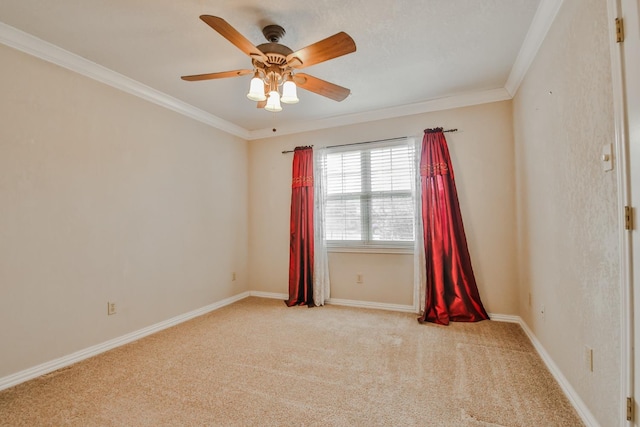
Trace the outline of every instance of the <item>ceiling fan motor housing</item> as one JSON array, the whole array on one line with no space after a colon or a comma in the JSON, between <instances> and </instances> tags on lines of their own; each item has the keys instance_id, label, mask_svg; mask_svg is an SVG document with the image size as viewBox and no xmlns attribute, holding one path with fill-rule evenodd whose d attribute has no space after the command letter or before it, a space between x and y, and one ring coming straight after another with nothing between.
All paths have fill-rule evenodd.
<instances>
[{"instance_id":1,"label":"ceiling fan motor housing","mask_svg":"<svg viewBox=\"0 0 640 427\"><path fill-rule=\"evenodd\" d=\"M278 43L265 43L256 47L266 55L270 64L279 65L284 65L286 62L286 57L294 52L288 47Z\"/></svg>"},{"instance_id":2,"label":"ceiling fan motor housing","mask_svg":"<svg viewBox=\"0 0 640 427\"><path fill-rule=\"evenodd\" d=\"M256 47L268 57L267 66L285 66L287 56L293 52L290 48L279 43L279 41L286 33L283 27L274 24L265 26L262 31L264 36L269 42ZM254 67L256 65L254 60ZM257 68L261 68L259 65Z\"/></svg>"}]
</instances>

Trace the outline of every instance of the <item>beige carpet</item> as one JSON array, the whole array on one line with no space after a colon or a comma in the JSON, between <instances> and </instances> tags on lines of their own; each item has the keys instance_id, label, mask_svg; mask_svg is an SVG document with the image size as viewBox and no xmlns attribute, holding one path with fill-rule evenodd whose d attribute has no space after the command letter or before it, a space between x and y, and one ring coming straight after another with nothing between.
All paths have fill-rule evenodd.
<instances>
[{"instance_id":1,"label":"beige carpet","mask_svg":"<svg viewBox=\"0 0 640 427\"><path fill-rule=\"evenodd\" d=\"M287 308L282 301L250 298L48 375L0 392L0 426L259 426L272 425L303 426L536 426L583 426L579 418L518 325L488 321L472 324L454 323L447 327L417 323L416 315L332 306L311 309L304 307Z\"/></svg>"}]
</instances>

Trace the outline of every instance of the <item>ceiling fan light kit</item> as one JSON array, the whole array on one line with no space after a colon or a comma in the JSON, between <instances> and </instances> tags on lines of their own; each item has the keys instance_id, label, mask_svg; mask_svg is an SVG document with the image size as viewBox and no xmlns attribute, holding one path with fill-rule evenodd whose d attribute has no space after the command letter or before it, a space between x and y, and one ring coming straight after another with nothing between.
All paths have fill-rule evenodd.
<instances>
[{"instance_id":1,"label":"ceiling fan light kit","mask_svg":"<svg viewBox=\"0 0 640 427\"><path fill-rule=\"evenodd\" d=\"M185 76L181 79L188 81L197 81L241 76L253 73L247 98L258 103L258 107L273 112L282 111L281 103L292 104L298 103L297 86L336 101L343 101L350 93L348 89L303 73L293 74L297 70L351 53L356 50L355 42L348 34L341 32L294 52L278 42L286 32L283 28L277 25L269 25L263 28L263 33L268 42L256 47L222 18L202 14L201 19L251 58L253 69L249 69Z\"/></svg>"},{"instance_id":2,"label":"ceiling fan light kit","mask_svg":"<svg viewBox=\"0 0 640 427\"><path fill-rule=\"evenodd\" d=\"M297 95L297 87L293 79L292 74L289 74L286 79L282 87L282 91L281 102L288 104L294 104L299 102Z\"/></svg>"},{"instance_id":3,"label":"ceiling fan light kit","mask_svg":"<svg viewBox=\"0 0 640 427\"><path fill-rule=\"evenodd\" d=\"M271 91L268 97L267 102L264 108L265 110L273 112L277 112L282 111L282 107L280 103L280 96L278 92L276 91Z\"/></svg>"},{"instance_id":4,"label":"ceiling fan light kit","mask_svg":"<svg viewBox=\"0 0 640 427\"><path fill-rule=\"evenodd\" d=\"M265 101L266 97L264 87L264 82L260 77L258 72L256 71L253 78L251 80L249 93L247 94L247 98L253 101Z\"/></svg>"}]
</instances>

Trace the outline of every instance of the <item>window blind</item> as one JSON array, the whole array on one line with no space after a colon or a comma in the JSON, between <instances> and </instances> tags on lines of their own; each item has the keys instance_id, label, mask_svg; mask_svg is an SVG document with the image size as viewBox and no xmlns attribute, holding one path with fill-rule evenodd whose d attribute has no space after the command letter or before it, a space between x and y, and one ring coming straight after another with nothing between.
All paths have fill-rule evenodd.
<instances>
[{"instance_id":1,"label":"window blind","mask_svg":"<svg viewBox=\"0 0 640 427\"><path fill-rule=\"evenodd\" d=\"M323 158L323 166L326 176L325 234L330 244L383 246L388 245L407 245L414 240L414 215L413 186L415 158L414 146L405 139L391 141L330 149Z\"/></svg>"}]
</instances>

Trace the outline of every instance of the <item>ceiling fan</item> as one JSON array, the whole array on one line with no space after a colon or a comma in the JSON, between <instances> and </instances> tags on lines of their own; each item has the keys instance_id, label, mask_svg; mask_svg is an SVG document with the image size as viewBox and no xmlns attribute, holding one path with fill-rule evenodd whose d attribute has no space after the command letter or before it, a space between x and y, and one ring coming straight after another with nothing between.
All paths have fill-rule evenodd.
<instances>
[{"instance_id":1,"label":"ceiling fan","mask_svg":"<svg viewBox=\"0 0 640 427\"><path fill-rule=\"evenodd\" d=\"M254 74L247 98L258 102L258 108L264 108L269 111L282 111L280 100L284 103L298 103L296 86L337 101L342 101L350 94L350 90L304 73L294 73L294 71L351 53L356 51L356 44L346 32L341 32L296 51L278 42L286 32L280 25L269 25L263 28L263 33L268 42L255 46L222 18L204 14L199 18L228 40L251 58L253 69L244 69L221 72L184 76L180 77L187 81L197 81L240 76ZM282 94L278 91L281 86Z\"/></svg>"}]
</instances>

